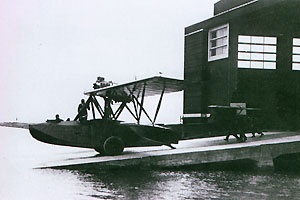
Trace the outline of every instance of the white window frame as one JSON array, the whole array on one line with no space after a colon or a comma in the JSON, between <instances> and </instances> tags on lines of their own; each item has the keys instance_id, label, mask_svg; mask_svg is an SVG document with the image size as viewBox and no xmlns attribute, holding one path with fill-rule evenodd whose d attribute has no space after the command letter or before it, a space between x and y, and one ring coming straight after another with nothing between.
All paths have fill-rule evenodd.
<instances>
[{"instance_id":1,"label":"white window frame","mask_svg":"<svg viewBox=\"0 0 300 200\"><path fill-rule=\"evenodd\" d=\"M300 62L298 58L297 60L296 57L298 57L299 59L300 56L299 50L300 46L299 42L300 38L300 37L295 37L297 38L293 38L293 45L292 60L292 70L295 71L299 71L300 69ZM296 52L296 48L298 49Z\"/></svg>"},{"instance_id":2,"label":"white window frame","mask_svg":"<svg viewBox=\"0 0 300 200\"><path fill-rule=\"evenodd\" d=\"M266 36L260 35L262 36L246 35L238 35L238 43L237 64L237 68L242 69L248 69L271 70L276 70L277 68L277 43L278 45L277 37L271 36ZM240 37L245 37L248 39L245 41L240 41ZM240 63L245 62L249 64L249 66L244 66ZM261 41L257 41L257 39L263 40ZM240 55L244 55L245 56L241 57L240 56ZM270 40L276 40L274 41L268 41ZM275 56L275 58L271 57ZM246 56L247 54L247 57L243 57ZM241 50L240 48L241 45ZM275 48L274 50L272 49Z\"/></svg>"},{"instance_id":3,"label":"white window frame","mask_svg":"<svg viewBox=\"0 0 300 200\"><path fill-rule=\"evenodd\" d=\"M229 23L222 25L209 30L208 35L208 62L213 61L221 59L228 58L229 54ZM226 28L226 32L224 36L213 38L211 38L211 33L224 28ZM211 41L221 39L223 38L227 38L226 44L223 44L219 46L212 47L211 42ZM222 53L222 54L211 56L211 51L215 49L222 48L224 48L225 46L225 52Z\"/></svg>"}]
</instances>

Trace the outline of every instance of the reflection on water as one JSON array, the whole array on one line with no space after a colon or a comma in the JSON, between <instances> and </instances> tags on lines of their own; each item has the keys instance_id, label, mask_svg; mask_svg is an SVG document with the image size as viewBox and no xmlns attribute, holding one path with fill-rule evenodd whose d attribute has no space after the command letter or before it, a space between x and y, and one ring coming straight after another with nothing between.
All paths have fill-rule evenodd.
<instances>
[{"instance_id":1,"label":"reflection on water","mask_svg":"<svg viewBox=\"0 0 300 200\"><path fill-rule=\"evenodd\" d=\"M165 171L127 170L102 171L98 170L90 170L88 171L73 171L77 176L85 191L77 194L83 197L92 197L100 199L283 199L289 198L290 199L297 199L300 195L299 189L300 185L300 175L275 174L277 173L259 174L255 172L212 171Z\"/></svg>"},{"instance_id":2,"label":"reflection on water","mask_svg":"<svg viewBox=\"0 0 300 200\"><path fill-rule=\"evenodd\" d=\"M89 199L288 199L297 199L300 195L299 189L300 185L300 175L277 174L275 173L260 174L256 172L211 171L170 171L158 170L154 171L148 170L123 170L103 171L96 169L87 171L69 170L55 170L49 169L45 170L37 169L32 169L19 176L16 184L9 184L8 187L1 187L0 192L2 199L82 199L82 200Z\"/></svg>"},{"instance_id":3,"label":"reflection on water","mask_svg":"<svg viewBox=\"0 0 300 200\"><path fill-rule=\"evenodd\" d=\"M299 199L300 193L300 175L298 174L252 172L248 171L204 171L199 169L181 170L141 170L137 169L123 170L109 170L105 171L97 169L78 170L32 169L42 162L64 158L67 159L76 155L78 156L87 151L82 149L62 147L44 144L34 140L25 132L18 130L11 131L7 129L0 129L0 199L11 200L41 200L59 199L72 200L103 199L218 199Z\"/></svg>"}]
</instances>

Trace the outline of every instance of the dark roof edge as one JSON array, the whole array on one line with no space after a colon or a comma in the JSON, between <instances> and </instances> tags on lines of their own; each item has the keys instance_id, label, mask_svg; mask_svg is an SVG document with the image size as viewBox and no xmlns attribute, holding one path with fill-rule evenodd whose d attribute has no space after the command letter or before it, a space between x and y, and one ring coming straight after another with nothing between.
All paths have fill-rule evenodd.
<instances>
[{"instance_id":1,"label":"dark roof edge","mask_svg":"<svg viewBox=\"0 0 300 200\"><path fill-rule=\"evenodd\" d=\"M214 4L214 15L216 15L230 9L238 6L249 2L254 0L220 0Z\"/></svg>"},{"instance_id":2,"label":"dark roof edge","mask_svg":"<svg viewBox=\"0 0 300 200\"><path fill-rule=\"evenodd\" d=\"M239 17L241 15L247 14L272 5L277 4L275 3L287 2L287 0L254 0L235 7L218 14L208 19L198 23L192 25L185 28L185 35L190 35L194 33L192 32L197 32L197 30L202 29L204 29L219 25L222 23L225 23L235 17Z\"/></svg>"},{"instance_id":3,"label":"dark roof edge","mask_svg":"<svg viewBox=\"0 0 300 200\"><path fill-rule=\"evenodd\" d=\"M185 29L185 35L189 35L193 32L195 32L200 29L204 29L205 27L205 25L214 20L217 18L224 17L222 16L227 17L225 16L233 12L246 7L253 4L254 3L256 3L260 0L253 0L253 1L240 5L225 11L218 14L208 19L203 21L187 27Z\"/></svg>"}]
</instances>

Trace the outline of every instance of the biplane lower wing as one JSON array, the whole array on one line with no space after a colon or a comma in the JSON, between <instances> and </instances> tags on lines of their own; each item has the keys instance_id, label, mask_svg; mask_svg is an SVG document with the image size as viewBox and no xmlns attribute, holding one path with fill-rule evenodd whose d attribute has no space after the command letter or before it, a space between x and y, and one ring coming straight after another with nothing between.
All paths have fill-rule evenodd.
<instances>
[{"instance_id":1,"label":"biplane lower wing","mask_svg":"<svg viewBox=\"0 0 300 200\"><path fill-rule=\"evenodd\" d=\"M211 105L209 106L208 107L208 108L215 109L225 109L240 110L247 110L252 111L250 110L257 111L262 110L259 108L250 108L238 106L229 106L215 105Z\"/></svg>"}]
</instances>

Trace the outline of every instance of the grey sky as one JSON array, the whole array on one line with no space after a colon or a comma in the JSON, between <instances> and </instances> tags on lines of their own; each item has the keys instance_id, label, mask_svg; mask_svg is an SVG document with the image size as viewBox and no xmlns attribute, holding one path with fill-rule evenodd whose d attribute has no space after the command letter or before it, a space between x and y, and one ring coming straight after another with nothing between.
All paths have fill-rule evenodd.
<instances>
[{"instance_id":1,"label":"grey sky","mask_svg":"<svg viewBox=\"0 0 300 200\"><path fill-rule=\"evenodd\" d=\"M0 10L0 88L1 92L0 109L0 121L12 121L33 122L40 122L53 117L58 112L63 119L75 116L80 99L84 97L82 91L90 89L97 76L103 76L107 79L119 83L152 76L162 72L165 77L183 78L184 27L197 23L212 16L214 0L159 0L144 1L138 0L106 0L90 0L86 1L72 0L49 0L45 1L37 0L2 0ZM178 120L182 112L182 94L177 94L165 99L162 112L158 120L160 122L171 122Z\"/></svg>"}]
</instances>

